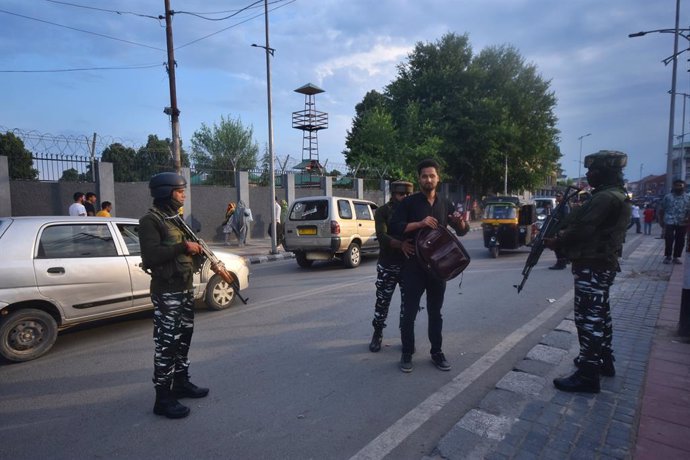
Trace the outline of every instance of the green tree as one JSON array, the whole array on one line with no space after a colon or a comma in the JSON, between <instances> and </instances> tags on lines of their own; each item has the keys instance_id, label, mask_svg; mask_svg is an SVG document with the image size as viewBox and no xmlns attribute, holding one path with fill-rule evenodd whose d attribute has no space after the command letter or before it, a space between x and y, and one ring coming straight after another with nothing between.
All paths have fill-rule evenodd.
<instances>
[{"instance_id":1,"label":"green tree","mask_svg":"<svg viewBox=\"0 0 690 460\"><path fill-rule=\"evenodd\" d=\"M542 182L546 171L553 171L559 158L557 120L553 112L556 100L547 82L540 77L535 66L525 64L524 60L514 48L507 46L486 48L478 56L474 55L467 36L448 33L435 43L418 43L405 62L399 64L397 78L386 87L382 95L368 93L358 107L352 130L348 133L346 159L349 165L368 155L372 163L382 160L384 164L393 165L391 177L415 178L414 165L424 157L436 158L444 167L444 179L457 181L478 195L502 189L505 160L509 162L509 185L512 190L531 189ZM388 151L371 149L371 113L385 109L391 117L397 152L391 164Z\"/></svg>"},{"instance_id":2,"label":"green tree","mask_svg":"<svg viewBox=\"0 0 690 460\"><path fill-rule=\"evenodd\" d=\"M192 157L194 161L196 171L207 173L207 183L220 184L232 183L232 179L228 173L243 169L255 169L257 164L259 148L257 143L253 138L253 128L244 126L239 118L235 119L227 119L222 116L219 124L214 124L210 127L203 123L198 131L193 134L192 141Z\"/></svg>"},{"instance_id":3,"label":"green tree","mask_svg":"<svg viewBox=\"0 0 690 460\"><path fill-rule=\"evenodd\" d=\"M62 175L59 180L61 182L79 182L80 180L80 175L78 171L74 168L71 168L64 170Z\"/></svg>"},{"instance_id":4,"label":"green tree","mask_svg":"<svg viewBox=\"0 0 690 460\"><path fill-rule=\"evenodd\" d=\"M161 172L170 171L174 169L174 162L172 146L172 142L170 138L163 139L159 139L157 135L149 134L146 145L140 148L136 154L137 171L141 181L148 181L150 177ZM190 167L189 157L180 144L181 167Z\"/></svg>"},{"instance_id":5,"label":"green tree","mask_svg":"<svg viewBox=\"0 0 690 460\"><path fill-rule=\"evenodd\" d=\"M140 175L137 170L136 163L136 151L132 148L126 147L119 143L113 143L106 148L102 153L100 161L113 163L113 173L115 182L134 182L140 180Z\"/></svg>"},{"instance_id":6,"label":"green tree","mask_svg":"<svg viewBox=\"0 0 690 460\"><path fill-rule=\"evenodd\" d=\"M0 155L7 156L8 160L9 175L11 179L36 180L39 173L37 169L33 168L33 164L32 153L25 148L23 141L12 133L8 131L6 134L0 134Z\"/></svg>"}]
</instances>

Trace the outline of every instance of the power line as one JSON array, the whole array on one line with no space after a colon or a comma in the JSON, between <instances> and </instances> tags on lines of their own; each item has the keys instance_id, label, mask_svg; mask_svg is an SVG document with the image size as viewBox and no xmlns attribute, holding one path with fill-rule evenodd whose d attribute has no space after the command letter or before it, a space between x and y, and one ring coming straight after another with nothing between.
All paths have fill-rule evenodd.
<instances>
[{"instance_id":1,"label":"power line","mask_svg":"<svg viewBox=\"0 0 690 460\"><path fill-rule=\"evenodd\" d=\"M175 48L177 50L193 44L215 35L216 35L230 29L238 26L258 17L264 16L263 12L258 14L241 21L212 33L189 42ZM277 6L269 11L274 11L295 2L297 0L291 0L286 3L282 5ZM281 1L286 1L284 0L278 0ZM254 3L255 5L258 1Z\"/></svg>"},{"instance_id":2,"label":"power line","mask_svg":"<svg viewBox=\"0 0 690 460\"><path fill-rule=\"evenodd\" d=\"M150 64L146 65L135 65L131 66L109 67L98 67L82 68L60 69L31 70L0 70L0 73L50 73L73 72L79 71L102 70L127 70L142 69L158 67L166 64Z\"/></svg>"},{"instance_id":3,"label":"power line","mask_svg":"<svg viewBox=\"0 0 690 460\"><path fill-rule=\"evenodd\" d=\"M23 18L64 28L84 33L98 36L112 40L152 49L159 51L165 51L165 49L160 48L144 44L134 42L127 40L114 37L99 33L81 29L36 18L27 16L20 14L0 9L0 13L3 13Z\"/></svg>"},{"instance_id":4,"label":"power line","mask_svg":"<svg viewBox=\"0 0 690 460\"><path fill-rule=\"evenodd\" d=\"M159 21L164 18L160 16L155 16L138 13L126 11L113 10L100 8L89 6L81 5L62 1L54 0L46 0L47 2L80 8L88 9L105 12L115 13L119 15L127 14L141 17L154 19Z\"/></svg>"},{"instance_id":5,"label":"power line","mask_svg":"<svg viewBox=\"0 0 690 460\"><path fill-rule=\"evenodd\" d=\"M203 16L199 13L190 12L182 11L174 11L173 14L186 14L194 16L203 19L211 21L220 21L228 19L233 17L241 13L241 12L251 8L260 3L263 3L264 0L258 0L253 3L247 6L240 9L229 15L222 18L210 18Z\"/></svg>"}]
</instances>

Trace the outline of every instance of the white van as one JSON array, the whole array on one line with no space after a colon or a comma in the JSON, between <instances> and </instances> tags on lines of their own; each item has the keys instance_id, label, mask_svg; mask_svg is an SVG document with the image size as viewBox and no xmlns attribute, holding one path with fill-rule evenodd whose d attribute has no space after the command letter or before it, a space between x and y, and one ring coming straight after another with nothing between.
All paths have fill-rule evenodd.
<instances>
[{"instance_id":1,"label":"white van","mask_svg":"<svg viewBox=\"0 0 690 460\"><path fill-rule=\"evenodd\" d=\"M360 265L362 254L379 252L375 229L374 212L378 205L370 201L351 198L328 196L316 196L297 199L291 206L284 227L284 241L283 245L286 250L294 253L299 267L310 267L315 260L330 260L334 258L341 258L346 268L354 268Z\"/></svg>"}]
</instances>

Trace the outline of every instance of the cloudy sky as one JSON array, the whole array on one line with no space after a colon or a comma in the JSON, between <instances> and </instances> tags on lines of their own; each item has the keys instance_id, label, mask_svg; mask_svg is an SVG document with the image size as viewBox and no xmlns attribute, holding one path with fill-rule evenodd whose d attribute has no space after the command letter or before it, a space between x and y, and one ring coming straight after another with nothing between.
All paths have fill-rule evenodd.
<instances>
[{"instance_id":1,"label":"cloudy sky","mask_svg":"<svg viewBox=\"0 0 690 460\"><path fill-rule=\"evenodd\" d=\"M665 172L672 68L660 62L673 53L673 33L652 33L640 38L627 38L632 32L674 28L675 0L269 0L270 47L276 49L271 65L275 156L302 159L302 132L291 128L291 112L304 109L304 97L293 90L309 82L326 90L315 98L317 109L329 113L329 128L319 134L319 158L330 167L344 165L345 132L350 128L355 106L369 89L381 90L396 77L397 68L418 42L436 42L445 32L467 33L475 53L488 46L507 44L516 47L528 63L534 64L556 94L563 167L570 178L579 175L580 137L592 133L582 139L582 156L601 149L616 149L630 154L626 177L630 180ZM166 62L165 22L156 18L164 13L164 0L0 0L0 127L60 135L109 136L140 146L149 134L171 138L169 121L162 109L170 104ZM263 152L268 140L265 52L251 44L265 44L263 2L251 0L170 0L175 14L173 24L181 134L185 147L201 124L213 125L221 116L236 118L251 126ZM690 93L687 52L679 58L677 93ZM678 96L675 135L682 135L683 96ZM688 9L681 11L681 27L688 27ZM680 38L679 49L688 48L688 40ZM55 72L68 69L92 69L79 71Z\"/></svg>"}]
</instances>

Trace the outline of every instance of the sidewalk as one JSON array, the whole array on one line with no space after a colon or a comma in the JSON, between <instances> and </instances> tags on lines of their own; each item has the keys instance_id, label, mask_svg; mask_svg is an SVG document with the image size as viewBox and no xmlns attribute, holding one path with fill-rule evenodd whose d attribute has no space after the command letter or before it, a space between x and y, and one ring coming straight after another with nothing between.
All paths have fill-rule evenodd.
<instances>
[{"instance_id":1,"label":"sidewalk","mask_svg":"<svg viewBox=\"0 0 690 460\"><path fill-rule=\"evenodd\" d=\"M663 240L641 235L629 234L629 241L640 237L640 244L624 262L611 291L616 377L601 379L602 392L596 395L559 392L553 387L551 379L569 374L574 368L571 360L579 350L572 312L501 379L476 408L467 412L441 440L431 458L440 459L660 459L669 460L690 458L690 342L676 336L685 266L663 265ZM270 255L270 239L251 240L245 247L224 246L253 264L294 257L281 249Z\"/></svg>"}]
</instances>

